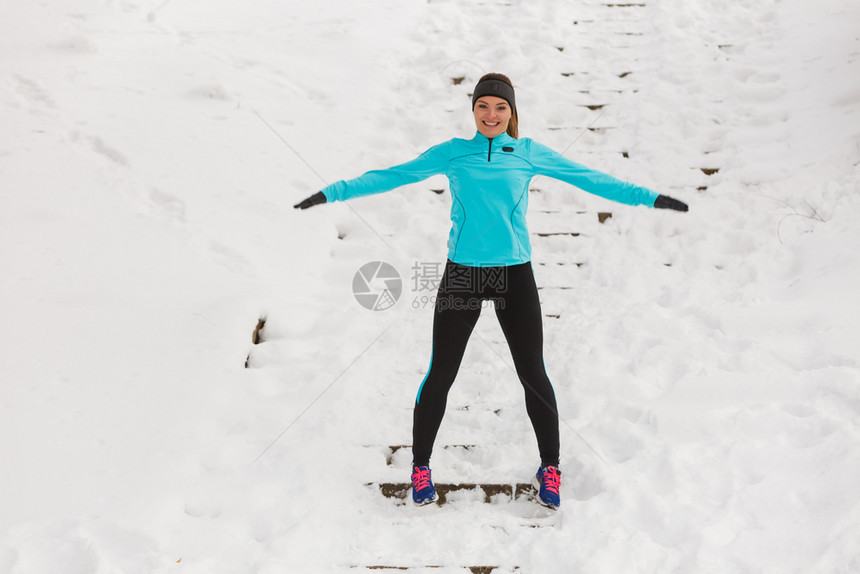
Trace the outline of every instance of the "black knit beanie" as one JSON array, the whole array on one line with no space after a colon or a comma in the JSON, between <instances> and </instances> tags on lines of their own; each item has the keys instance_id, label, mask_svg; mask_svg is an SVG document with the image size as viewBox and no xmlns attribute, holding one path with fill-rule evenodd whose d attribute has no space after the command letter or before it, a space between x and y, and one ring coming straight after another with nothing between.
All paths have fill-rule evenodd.
<instances>
[{"instance_id":1,"label":"black knit beanie","mask_svg":"<svg viewBox=\"0 0 860 574\"><path fill-rule=\"evenodd\" d=\"M472 100L472 110L478 99L484 96L493 96L506 100L512 109L516 107L515 102L515 96L513 87L508 83L498 79L489 78L478 82L474 90Z\"/></svg>"}]
</instances>

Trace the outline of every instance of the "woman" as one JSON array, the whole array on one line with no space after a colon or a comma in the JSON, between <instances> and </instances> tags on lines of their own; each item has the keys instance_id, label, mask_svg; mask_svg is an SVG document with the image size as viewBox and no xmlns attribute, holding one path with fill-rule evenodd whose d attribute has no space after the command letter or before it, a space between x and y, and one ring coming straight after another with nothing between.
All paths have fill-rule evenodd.
<instances>
[{"instance_id":1,"label":"woman","mask_svg":"<svg viewBox=\"0 0 860 574\"><path fill-rule=\"evenodd\" d=\"M531 250L526 220L529 183L536 174L555 178L600 196L626 204L687 211L687 204L582 166L528 138L518 139L518 120L513 83L503 74L487 74L480 79L473 92L472 107L477 133L471 140L456 138L430 148L414 160L388 169L372 171L349 181L338 181L294 206L303 209L322 203L379 193L442 173L448 177L452 201L448 259L439 287L434 312L431 363L418 391L414 407L413 434L412 494L415 505L432 504L438 497L432 482L429 462L435 438L445 411L447 395L453 383L471 333L479 317L482 302L492 300L525 393L526 408L538 442L541 464L534 478L538 502L554 510L560 506L559 429L555 395L544 368L541 312L531 264Z\"/></svg>"}]
</instances>

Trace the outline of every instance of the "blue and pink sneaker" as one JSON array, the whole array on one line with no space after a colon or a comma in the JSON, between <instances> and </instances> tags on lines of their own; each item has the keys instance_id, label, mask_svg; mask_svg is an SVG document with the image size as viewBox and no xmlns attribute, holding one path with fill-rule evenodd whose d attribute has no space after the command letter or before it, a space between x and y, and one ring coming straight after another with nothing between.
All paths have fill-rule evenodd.
<instances>
[{"instance_id":1,"label":"blue and pink sneaker","mask_svg":"<svg viewBox=\"0 0 860 574\"><path fill-rule=\"evenodd\" d=\"M561 472L556 466L541 466L538 470L532 482L534 487L539 491L537 497L537 502L544 506L554 510L559 508L560 504L560 494Z\"/></svg>"},{"instance_id":2,"label":"blue and pink sneaker","mask_svg":"<svg viewBox=\"0 0 860 574\"><path fill-rule=\"evenodd\" d=\"M413 503L417 506L422 506L436 502L439 498L432 481L430 468L426 466L413 466L411 475L412 487L412 493Z\"/></svg>"}]
</instances>

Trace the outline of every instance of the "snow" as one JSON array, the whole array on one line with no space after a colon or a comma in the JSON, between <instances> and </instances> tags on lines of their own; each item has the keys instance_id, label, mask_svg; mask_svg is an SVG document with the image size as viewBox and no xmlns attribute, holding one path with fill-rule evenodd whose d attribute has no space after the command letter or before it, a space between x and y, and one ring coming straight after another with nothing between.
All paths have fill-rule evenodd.
<instances>
[{"instance_id":1,"label":"snow","mask_svg":"<svg viewBox=\"0 0 860 574\"><path fill-rule=\"evenodd\" d=\"M859 5L841 0L657 1L628 6L602 2L419 0L217 3L192 0L26 2L6 0L0 20L0 317L0 573L214 572L360 572L370 566L410 567L409 572L468 572L468 566L495 566L494 572L850 573L860 571L860 354L860 230L860 73ZM583 234L534 238L534 262L545 315L545 359L558 396L562 431L563 507L555 515L526 500L484 502L478 493L460 492L446 506L417 509L383 497L370 483L408 481L409 450L388 448L411 443L411 406L429 361L432 267L445 260L449 202L442 177L385 194L299 212L291 206L329 182L410 159L435 143L475 133L466 97L482 72L503 71L516 81L522 133L576 160L689 202L689 214L618 206L542 177L533 181L531 230ZM432 472L438 482L526 483L538 464L535 444L501 330L488 310L473 335L437 443ZM368 261L388 261L403 277L403 295L392 310L369 312L352 297L353 274ZM262 342L252 344L252 331L263 317ZM595 212L613 214L601 225Z\"/></svg>"}]
</instances>

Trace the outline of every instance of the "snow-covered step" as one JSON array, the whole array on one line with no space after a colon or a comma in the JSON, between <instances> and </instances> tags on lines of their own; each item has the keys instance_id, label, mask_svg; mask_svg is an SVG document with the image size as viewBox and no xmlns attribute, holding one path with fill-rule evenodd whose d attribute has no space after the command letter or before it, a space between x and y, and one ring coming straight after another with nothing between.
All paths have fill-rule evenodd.
<instances>
[{"instance_id":1,"label":"snow-covered step","mask_svg":"<svg viewBox=\"0 0 860 574\"><path fill-rule=\"evenodd\" d=\"M549 237L563 235L574 237L595 231L612 216L611 212L599 212L551 210L531 209L527 216L530 233L534 236L541 237Z\"/></svg>"},{"instance_id":2,"label":"snow-covered step","mask_svg":"<svg viewBox=\"0 0 860 574\"><path fill-rule=\"evenodd\" d=\"M583 241L587 241L587 237L577 232L560 232L554 233L532 234L531 239L534 257L532 262L539 263L550 263L587 264ZM562 269L550 268L556 271L572 271L569 269Z\"/></svg>"},{"instance_id":3,"label":"snow-covered step","mask_svg":"<svg viewBox=\"0 0 860 574\"><path fill-rule=\"evenodd\" d=\"M612 213L607 211L603 212L544 210L536 209L529 213L530 238L533 246L533 264L537 267L536 277L545 316L555 318L559 313L553 309L552 296L547 296L546 290L559 289L568 289L578 281L580 276L580 269L588 264L585 245L589 238L601 233L601 227L612 217Z\"/></svg>"},{"instance_id":4,"label":"snow-covered step","mask_svg":"<svg viewBox=\"0 0 860 574\"><path fill-rule=\"evenodd\" d=\"M461 483L434 483L439 496L439 503L444 504L452 498L484 502L509 502L521 499L527 500L534 495L534 490L530 483L506 482L490 482L478 480L469 480L469 476ZM411 444L398 444L385 447L369 446L367 448L383 450L387 467L391 467L391 471L407 471L411 464ZM394 500L399 504L406 504L412 483L400 481L379 480L365 483L366 486L379 491L383 497ZM471 457L478 446L474 444L450 444L436 448L462 459ZM392 474L387 470L384 474Z\"/></svg>"},{"instance_id":5,"label":"snow-covered step","mask_svg":"<svg viewBox=\"0 0 860 574\"><path fill-rule=\"evenodd\" d=\"M552 249L548 247L548 243L543 244L533 241L533 245L541 245L541 247L533 250L532 266L551 266L548 268L568 273L572 273L574 269L567 266L571 266L578 268L584 267L588 262L584 254L578 250L571 247L572 242L579 238L572 238L568 245L563 244Z\"/></svg>"},{"instance_id":6,"label":"snow-covered step","mask_svg":"<svg viewBox=\"0 0 860 574\"><path fill-rule=\"evenodd\" d=\"M412 445L403 444L401 445L391 445L387 446L386 463L387 466L394 466L407 467L411 460L411 451ZM450 452L467 452L477 447L473 444L455 444L453 445L445 445L441 448ZM379 448L377 447L369 447L372 448Z\"/></svg>"},{"instance_id":7,"label":"snow-covered step","mask_svg":"<svg viewBox=\"0 0 860 574\"><path fill-rule=\"evenodd\" d=\"M626 62L624 66L603 70L587 70L580 68L562 68L559 72L561 76L559 84L565 88L577 93L599 89L604 90L609 90L626 94L636 93L639 88L639 83L641 79L639 71L635 67L635 62Z\"/></svg>"},{"instance_id":8,"label":"snow-covered step","mask_svg":"<svg viewBox=\"0 0 860 574\"><path fill-rule=\"evenodd\" d=\"M258 320L256 325L253 330L251 336L251 343L255 346L260 344L265 341L264 331L267 318L265 316L261 316ZM253 349L247 355L244 366L247 368L254 366L258 366L260 365L255 365L252 359Z\"/></svg>"},{"instance_id":9,"label":"snow-covered step","mask_svg":"<svg viewBox=\"0 0 860 574\"><path fill-rule=\"evenodd\" d=\"M710 162L703 158L702 163L697 167L692 167L679 171L677 180L673 182L672 189L678 189L704 191L711 185L719 181L718 175L720 171L720 167L712 162Z\"/></svg>"},{"instance_id":10,"label":"snow-covered step","mask_svg":"<svg viewBox=\"0 0 860 574\"><path fill-rule=\"evenodd\" d=\"M533 262L538 290L542 305L551 303L546 300L553 297L548 292L554 289L569 289L580 281L583 273L582 268L588 264L585 260L579 261L575 259L567 261L547 261L543 259Z\"/></svg>"},{"instance_id":11,"label":"snow-covered step","mask_svg":"<svg viewBox=\"0 0 860 574\"><path fill-rule=\"evenodd\" d=\"M606 118L597 118L594 122L587 125L562 125L548 126L544 129L551 132L558 132L562 135L569 133L577 137L582 137L590 133L591 134L604 135L619 128L611 122L607 123Z\"/></svg>"},{"instance_id":12,"label":"snow-covered step","mask_svg":"<svg viewBox=\"0 0 860 574\"><path fill-rule=\"evenodd\" d=\"M535 490L530 483L462 483L435 483L434 485L439 496L439 504L446 504L455 492L457 497L472 500L481 500L485 503L502 502L508 502L520 499L527 500L535 495ZM377 490L385 497L394 500L399 504L406 504L412 484L407 482L370 482L365 485Z\"/></svg>"},{"instance_id":13,"label":"snow-covered step","mask_svg":"<svg viewBox=\"0 0 860 574\"><path fill-rule=\"evenodd\" d=\"M569 98L575 105L584 106L593 111L596 111L612 105L621 102L632 94L637 93L637 89L606 89L593 88L589 89L579 89L570 94Z\"/></svg>"},{"instance_id":14,"label":"snow-covered step","mask_svg":"<svg viewBox=\"0 0 860 574\"><path fill-rule=\"evenodd\" d=\"M648 31L648 23L637 20L627 20L608 17L604 14L600 14L600 18L581 17L571 21L572 26L582 35L578 38L573 38L572 41L580 41L580 43L584 43L582 36L588 37L589 34L601 34L604 39L610 40L607 44L608 47L617 48L624 48L625 44L613 44L611 41L611 35L622 37L626 36L633 37L644 36Z\"/></svg>"},{"instance_id":15,"label":"snow-covered step","mask_svg":"<svg viewBox=\"0 0 860 574\"><path fill-rule=\"evenodd\" d=\"M539 287L540 300L542 312L545 317L549 319L559 319L564 316L565 310L571 308L570 299L573 295L574 287L562 286L550 286L546 287Z\"/></svg>"},{"instance_id":16,"label":"snow-covered step","mask_svg":"<svg viewBox=\"0 0 860 574\"><path fill-rule=\"evenodd\" d=\"M431 571L444 568L449 570L453 567L439 564L424 565L416 566L390 565L383 565L356 566L351 567L358 570L379 571L393 570L400 571ZM472 574L501 574L509 572L513 573L520 570L519 566L503 569L499 566L485 566L462 566L453 568L461 568L464 572L468 572Z\"/></svg>"}]
</instances>

